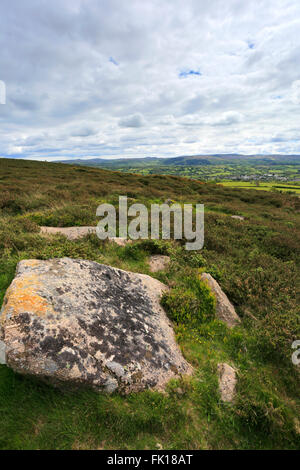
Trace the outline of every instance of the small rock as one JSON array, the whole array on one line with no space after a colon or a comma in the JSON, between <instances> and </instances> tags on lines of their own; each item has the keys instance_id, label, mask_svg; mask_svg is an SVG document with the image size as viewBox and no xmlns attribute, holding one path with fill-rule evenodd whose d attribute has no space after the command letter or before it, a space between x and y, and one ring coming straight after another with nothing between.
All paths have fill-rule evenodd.
<instances>
[{"instance_id":1,"label":"small rock","mask_svg":"<svg viewBox=\"0 0 300 470\"><path fill-rule=\"evenodd\" d=\"M206 273L202 273L201 280L207 283L212 292L215 296L216 300L216 313L218 318L226 323L228 327L232 327L237 325L241 321L235 310L234 306L231 303L226 295L221 288L217 282L210 274Z\"/></svg>"},{"instance_id":2,"label":"small rock","mask_svg":"<svg viewBox=\"0 0 300 470\"><path fill-rule=\"evenodd\" d=\"M105 392L110 394L114 392L118 387L118 382L117 380L113 378L109 378L105 383L105 384L104 388Z\"/></svg>"},{"instance_id":3,"label":"small rock","mask_svg":"<svg viewBox=\"0 0 300 470\"><path fill-rule=\"evenodd\" d=\"M113 242L120 246L125 246L129 243L132 243L133 240L124 238L122 237L111 237L113 238L109 238L109 241Z\"/></svg>"},{"instance_id":4,"label":"small rock","mask_svg":"<svg viewBox=\"0 0 300 470\"><path fill-rule=\"evenodd\" d=\"M53 227L41 226L40 229L40 234L44 236L54 235L58 234L63 235L70 240L76 240L84 237L91 233L96 233L96 228L98 228L94 226L90 226L58 227ZM129 243L133 240L120 237L112 237L108 240L115 243L120 246L124 246Z\"/></svg>"},{"instance_id":5,"label":"small rock","mask_svg":"<svg viewBox=\"0 0 300 470\"><path fill-rule=\"evenodd\" d=\"M6 346L4 342L0 340L0 365L5 365L6 363Z\"/></svg>"},{"instance_id":6,"label":"small rock","mask_svg":"<svg viewBox=\"0 0 300 470\"><path fill-rule=\"evenodd\" d=\"M164 270L167 268L170 262L170 258L169 256L159 255L155 255L151 256L149 261L150 271L152 272L156 272Z\"/></svg>"},{"instance_id":7,"label":"small rock","mask_svg":"<svg viewBox=\"0 0 300 470\"><path fill-rule=\"evenodd\" d=\"M74 240L79 239L84 237L90 233L96 233L96 227L92 226L72 227L50 227L42 226L40 232L41 234L46 236L51 235L59 234L64 235L67 239L72 240Z\"/></svg>"},{"instance_id":8,"label":"small rock","mask_svg":"<svg viewBox=\"0 0 300 470\"><path fill-rule=\"evenodd\" d=\"M236 215L232 215L231 218L242 221L246 220L245 219L245 217Z\"/></svg>"},{"instance_id":9,"label":"small rock","mask_svg":"<svg viewBox=\"0 0 300 470\"><path fill-rule=\"evenodd\" d=\"M237 379L236 372L234 368L229 365L225 363L218 364L219 384L219 388L221 396L222 401L227 402L232 402L234 398L235 394Z\"/></svg>"}]
</instances>

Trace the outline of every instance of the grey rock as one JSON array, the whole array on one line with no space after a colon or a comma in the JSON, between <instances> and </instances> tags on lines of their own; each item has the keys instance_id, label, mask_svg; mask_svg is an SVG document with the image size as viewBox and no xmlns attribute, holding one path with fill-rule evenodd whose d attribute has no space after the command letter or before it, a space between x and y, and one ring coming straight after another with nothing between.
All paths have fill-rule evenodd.
<instances>
[{"instance_id":1,"label":"grey rock","mask_svg":"<svg viewBox=\"0 0 300 470\"><path fill-rule=\"evenodd\" d=\"M228 327L233 327L240 323L240 319L236 312L234 307L215 279L208 273L202 273L201 278L202 281L206 282L208 286L211 290L216 299L216 313L218 318L226 323Z\"/></svg>"},{"instance_id":2,"label":"grey rock","mask_svg":"<svg viewBox=\"0 0 300 470\"><path fill-rule=\"evenodd\" d=\"M19 373L35 375L63 388L72 385L87 385L99 391L111 392L117 390L125 393L150 388L161 390L172 377L192 373L192 368L184 359L176 343L172 326L160 304L160 297L168 287L149 276L129 272L85 260L64 258L44 261L36 260L21 261L18 265L15 278L7 291L0 315L0 321L2 338L6 345L6 355L7 365ZM163 368L166 363L170 364L170 369Z\"/></svg>"},{"instance_id":3,"label":"grey rock","mask_svg":"<svg viewBox=\"0 0 300 470\"><path fill-rule=\"evenodd\" d=\"M40 234L44 236L54 235L59 234L64 236L70 240L76 240L84 237L91 233L96 233L97 227L93 226L89 226L59 227L53 227L42 226L40 229ZM127 244L132 242L133 240L120 237L112 237L107 240L115 243L120 246L126 246Z\"/></svg>"},{"instance_id":4,"label":"grey rock","mask_svg":"<svg viewBox=\"0 0 300 470\"><path fill-rule=\"evenodd\" d=\"M242 221L246 220L245 219L245 217L236 215L232 215L231 218Z\"/></svg>"},{"instance_id":5,"label":"grey rock","mask_svg":"<svg viewBox=\"0 0 300 470\"><path fill-rule=\"evenodd\" d=\"M167 269L168 266L170 262L170 258L169 256L159 255L154 255L150 257L149 263L150 271L152 272L156 272Z\"/></svg>"},{"instance_id":6,"label":"grey rock","mask_svg":"<svg viewBox=\"0 0 300 470\"><path fill-rule=\"evenodd\" d=\"M232 402L234 399L236 391L237 375L235 369L229 365L225 363L218 364L219 384L219 388L221 396L222 401L227 402Z\"/></svg>"},{"instance_id":7,"label":"grey rock","mask_svg":"<svg viewBox=\"0 0 300 470\"><path fill-rule=\"evenodd\" d=\"M50 227L42 226L40 229L40 233L47 236L52 235L60 234L63 235L70 240L74 240L82 238L91 233L96 233L96 227L92 226L72 227Z\"/></svg>"},{"instance_id":8,"label":"grey rock","mask_svg":"<svg viewBox=\"0 0 300 470\"><path fill-rule=\"evenodd\" d=\"M57 371L59 367L57 363L51 359L46 359L44 362L44 369L49 372L52 373L56 372Z\"/></svg>"},{"instance_id":9,"label":"grey rock","mask_svg":"<svg viewBox=\"0 0 300 470\"><path fill-rule=\"evenodd\" d=\"M6 363L6 346L4 342L0 340L0 365L5 365Z\"/></svg>"},{"instance_id":10,"label":"grey rock","mask_svg":"<svg viewBox=\"0 0 300 470\"><path fill-rule=\"evenodd\" d=\"M104 390L105 392L110 394L117 390L118 386L118 381L116 379L112 378L108 378L105 384Z\"/></svg>"},{"instance_id":11,"label":"grey rock","mask_svg":"<svg viewBox=\"0 0 300 470\"><path fill-rule=\"evenodd\" d=\"M108 239L110 240L108 241L115 243L120 246L125 246L129 243L132 243L133 240L124 238L122 237L112 237Z\"/></svg>"},{"instance_id":12,"label":"grey rock","mask_svg":"<svg viewBox=\"0 0 300 470\"><path fill-rule=\"evenodd\" d=\"M125 371L123 367L119 364L113 361L106 363L106 367L114 374L118 377L120 378L124 376L125 375Z\"/></svg>"}]
</instances>

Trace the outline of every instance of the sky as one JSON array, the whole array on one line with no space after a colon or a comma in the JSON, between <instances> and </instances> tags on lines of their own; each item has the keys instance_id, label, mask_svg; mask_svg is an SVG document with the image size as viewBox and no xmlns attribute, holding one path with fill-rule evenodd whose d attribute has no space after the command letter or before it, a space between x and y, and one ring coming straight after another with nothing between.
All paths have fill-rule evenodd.
<instances>
[{"instance_id":1,"label":"sky","mask_svg":"<svg viewBox=\"0 0 300 470\"><path fill-rule=\"evenodd\" d=\"M0 156L51 161L70 158L171 156L222 153L266 154L271 153L300 154L300 0L27 0L0 0L0 101L6 88L6 104L0 104Z\"/></svg>"}]
</instances>

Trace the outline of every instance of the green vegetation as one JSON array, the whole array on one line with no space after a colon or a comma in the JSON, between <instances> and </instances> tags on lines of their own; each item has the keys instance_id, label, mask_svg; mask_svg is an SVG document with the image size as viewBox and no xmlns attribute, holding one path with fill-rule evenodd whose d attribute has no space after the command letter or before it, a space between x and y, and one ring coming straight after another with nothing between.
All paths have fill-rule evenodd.
<instances>
[{"instance_id":1,"label":"green vegetation","mask_svg":"<svg viewBox=\"0 0 300 470\"><path fill-rule=\"evenodd\" d=\"M110 160L98 159L84 160L74 160L70 162L79 165L88 165L92 167L106 168L123 172L145 175L161 174L162 175L175 175L200 180L224 184L233 187L241 187L264 190L271 190L281 192L288 191L293 194L300 194L300 156L294 155L268 155L264 156L254 155L249 156L245 155L209 155L207 156L192 156L169 158L138 158Z\"/></svg>"},{"instance_id":2,"label":"green vegetation","mask_svg":"<svg viewBox=\"0 0 300 470\"><path fill-rule=\"evenodd\" d=\"M300 182L295 182L261 181L263 182L257 181L224 181L220 182L225 186L237 188L253 189L266 191L285 192L292 194L300 195Z\"/></svg>"},{"instance_id":3,"label":"green vegetation","mask_svg":"<svg viewBox=\"0 0 300 470\"><path fill-rule=\"evenodd\" d=\"M89 259L133 271L149 274L148 256L153 253L168 254L171 258L170 267L154 276L172 288L162 301L174 325L177 339L187 360L195 367L194 377L170 381L166 394L148 391L124 397L117 395L106 396L85 390L75 393L63 393L31 378L18 375L0 365L0 449L234 449L300 449L299 395L300 375L291 361L292 341L300 338L299 302L300 222L300 199L292 194L227 187L174 176L124 174L101 169L49 163L1 159L0 164L0 303L13 277L17 262L22 259L35 258L43 259L66 256ZM177 202L205 203L205 248L200 252L186 252L183 242L145 240L123 247L100 241L93 234L79 241L69 241L59 235L46 239L39 235L39 225L63 226L97 224L96 208L103 200L117 205L119 195L126 195L134 202L149 204L169 198ZM214 301L206 287L199 280L200 271L209 272L216 278L233 303L242 320L242 325L231 330L214 318ZM217 378L217 365L220 361L235 365L238 371L238 387L235 404L225 404L220 401ZM232 219L234 214L247 218L242 222Z\"/></svg>"}]
</instances>

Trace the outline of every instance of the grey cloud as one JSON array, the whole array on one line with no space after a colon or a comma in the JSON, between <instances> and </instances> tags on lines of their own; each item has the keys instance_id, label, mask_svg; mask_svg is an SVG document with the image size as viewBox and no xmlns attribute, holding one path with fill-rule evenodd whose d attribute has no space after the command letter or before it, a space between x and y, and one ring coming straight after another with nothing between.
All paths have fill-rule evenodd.
<instances>
[{"instance_id":1,"label":"grey cloud","mask_svg":"<svg viewBox=\"0 0 300 470\"><path fill-rule=\"evenodd\" d=\"M73 137L88 137L97 134L97 132L95 129L88 127L81 127L83 128L78 128L72 131L70 134Z\"/></svg>"},{"instance_id":2,"label":"grey cloud","mask_svg":"<svg viewBox=\"0 0 300 470\"><path fill-rule=\"evenodd\" d=\"M7 104L0 106L0 155L48 159L76 156L85 157L106 155L113 156L168 155L222 151L244 152L295 150L299 147L290 131L290 124L299 122L299 59L300 42L299 29L300 5L298 0L266 0L260 3L258 16L256 1L243 2L235 0L190 0L184 3L180 0L167 1L151 0L144 2L137 0L54 0L47 2L36 0L2 0L0 6L0 79L5 82L7 90ZM201 70L202 76L183 80L178 77L180 70ZM234 138L229 130L230 126L236 126L240 132ZM256 45L253 49L248 48L249 43Z\"/></svg>"},{"instance_id":3,"label":"grey cloud","mask_svg":"<svg viewBox=\"0 0 300 470\"><path fill-rule=\"evenodd\" d=\"M141 114L137 113L136 114L122 118L119 122L119 126L123 127L136 128L142 127L145 125L145 121L143 116Z\"/></svg>"},{"instance_id":4,"label":"grey cloud","mask_svg":"<svg viewBox=\"0 0 300 470\"><path fill-rule=\"evenodd\" d=\"M211 125L218 126L226 126L239 123L243 121L244 117L241 113L233 111L232 111L225 113L220 116L218 116L214 119L208 121L207 123Z\"/></svg>"}]
</instances>

